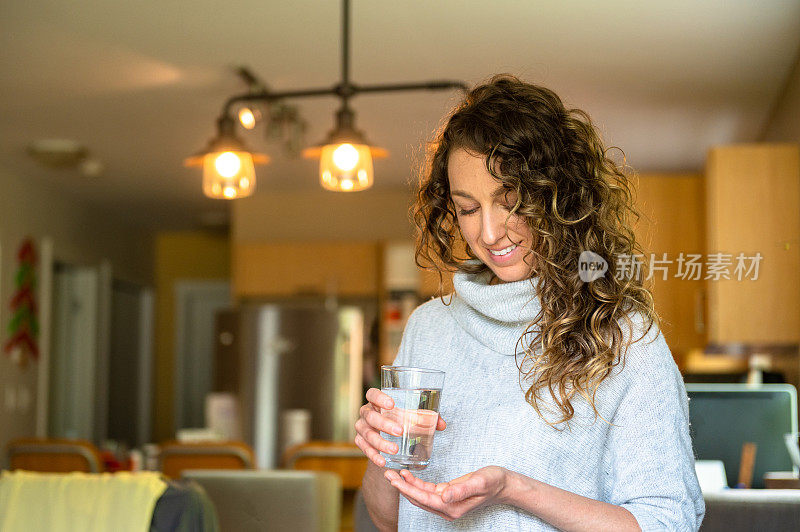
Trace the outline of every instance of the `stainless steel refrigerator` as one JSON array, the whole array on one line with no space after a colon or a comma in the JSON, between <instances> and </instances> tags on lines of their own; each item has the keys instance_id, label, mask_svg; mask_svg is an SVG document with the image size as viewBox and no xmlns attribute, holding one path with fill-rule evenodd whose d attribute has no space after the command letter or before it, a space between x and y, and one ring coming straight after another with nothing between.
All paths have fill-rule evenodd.
<instances>
[{"instance_id":1,"label":"stainless steel refrigerator","mask_svg":"<svg viewBox=\"0 0 800 532\"><path fill-rule=\"evenodd\" d=\"M377 314L377 301L367 300L332 305L322 300L290 300L270 303L246 304L234 310L221 311L216 318L215 391L233 393L238 398L242 439L253 447L259 468L279 468L284 437L281 421L282 413L291 409L307 409L310 413L310 437L315 440L352 441L355 434L353 426L363 401L362 370L365 343L370 343L368 332Z\"/></svg>"}]
</instances>

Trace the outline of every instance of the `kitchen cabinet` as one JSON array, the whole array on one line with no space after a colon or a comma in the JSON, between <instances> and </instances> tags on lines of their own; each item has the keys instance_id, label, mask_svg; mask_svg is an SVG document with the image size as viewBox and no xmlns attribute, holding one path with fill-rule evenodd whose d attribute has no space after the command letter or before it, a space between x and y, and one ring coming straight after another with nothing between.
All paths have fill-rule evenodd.
<instances>
[{"instance_id":1,"label":"kitchen cabinet","mask_svg":"<svg viewBox=\"0 0 800 532\"><path fill-rule=\"evenodd\" d=\"M644 251L643 261L649 263L653 260L655 266L650 281L656 309L662 320L661 329L677 363L681 367L683 358L692 349L705 347L706 342L704 292L705 284L702 278L694 279L692 275L683 275L686 271L679 271L680 260L692 255L703 255L706 250L704 181L702 174L641 174L634 182L636 206L642 217L634 226L634 232Z\"/></svg>"},{"instance_id":2,"label":"kitchen cabinet","mask_svg":"<svg viewBox=\"0 0 800 532\"><path fill-rule=\"evenodd\" d=\"M377 242L313 242L279 243L235 243L232 247L232 282L234 295L238 298L263 298L302 295L368 296L376 297L379 293L380 260L380 247Z\"/></svg>"},{"instance_id":3,"label":"kitchen cabinet","mask_svg":"<svg viewBox=\"0 0 800 532\"><path fill-rule=\"evenodd\" d=\"M739 344L778 346L797 344L800 336L800 144L745 144L715 147L709 151L706 169L707 241L708 253L730 254L734 260L739 253L749 256L761 256L756 279L753 274L741 280L734 275L716 280L707 278L709 343L722 345Z\"/></svg>"}]
</instances>

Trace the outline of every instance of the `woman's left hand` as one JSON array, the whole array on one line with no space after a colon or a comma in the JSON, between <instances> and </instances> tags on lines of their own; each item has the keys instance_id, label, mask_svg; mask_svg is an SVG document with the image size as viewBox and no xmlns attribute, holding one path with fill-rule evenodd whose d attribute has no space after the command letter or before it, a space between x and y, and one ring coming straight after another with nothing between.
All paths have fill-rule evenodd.
<instances>
[{"instance_id":1,"label":"woman's left hand","mask_svg":"<svg viewBox=\"0 0 800 532\"><path fill-rule=\"evenodd\" d=\"M395 470L387 470L384 474L391 484L413 504L418 507L438 515L451 522L479 507L503 503L502 497L508 478L509 470L496 466L488 466L448 482L437 484L429 483L417 478L407 470L402 470L399 475Z\"/></svg>"}]
</instances>

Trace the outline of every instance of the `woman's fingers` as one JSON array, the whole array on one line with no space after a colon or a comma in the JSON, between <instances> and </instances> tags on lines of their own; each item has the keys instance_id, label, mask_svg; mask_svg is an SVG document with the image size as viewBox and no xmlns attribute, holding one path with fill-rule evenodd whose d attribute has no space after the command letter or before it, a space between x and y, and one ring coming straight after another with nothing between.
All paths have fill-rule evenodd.
<instances>
[{"instance_id":1,"label":"woman's fingers","mask_svg":"<svg viewBox=\"0 0 800 532\"><path fill-rule=\"evenodd\" d=\"M444 491L450 484L447 482L443 483L436 484L434 491L436 494L441 495Z\"/></svg>"},{"instance_id":2,"label":"woman's fingers","mask_svg":"<svg viewBox=\"0 0 800 532\"><path fill-rule=\"evenodd\" d=\"M408 470L402 470L400 474L407 482L419 488L429 492L435 492L436 484L430 483L416 477Z\"/></svg>"},{"instance_id":3,"label":"woman's fingers","mask_svg":"<svg viewBox=\"0 0 800 532\"><path fill-rule=\"evenodd\" d=\"M414 498L413 496L407 493L400 487L396 486L392 484L410 503L419 508L425 511L432 513L441 517L448 521L452 521L455 519L440 511L434 508L428 506Z\"/></svg>"},{"instance_id":4,"label":"woman's fingers","mask_svg":"<svg viewBox=\"0 0 800 532\"><path fill-rule=\"evenodd\" d=\"M393 442L388 441L382 438L379 433L373 430L368 432L365 436L366 441L374 448L389 454L393 454L397 453L399 449L397 445Z\"/></svg>"},{"instance_id":5,"label":"woman's fingers","mask_svg":"<svg viewBox=\"0 0 800 532\"><path fill-rule=\"evenodd\" d=\"M407 481L405 478L395 473L394 475L386 475L392 486L399 490L410 502L428 511L432 511L443 517L448 517L442 511L441 503L439 497L415 486Z\"/></svg>"},{"instance_id":6,"label":"woman's fingers","mask_svg":"<svg viewBox=\"0 0 800 532\"><path fill-rule=\"evenodd\" d=\"M405 477L402 477L392 470L393 475L387 475L387 478L394 488L402 494L413 505L424 510L435 514L449 521L452 521L464 514L462 511L451 508L447 508L438 495L422 489L406 481Z\"/></svg>"},{"instance_id":7,"label":"woman's fingers","mask_svg":"<svg viewBox=\"0 0 800 532\"><path fill-rule=\"evenodd\" d=\"M446 427L446 422L439 415L436 426L436 430L443 431Z\"/></svg>"},{"instance_id":8,"label":"woman's fingers","mask_svg":"<svg viewBox=\"0 0 800 532\"><path fill-rule=\"evenodd\" d=\"M360 418L373 428L377 430L397 435L402 435L402 427L395 419L394 410L390 410L382 413L380 408L371 402L361 406L359 410ZM373 390L379 391L373 388Z\"/></svg>"},{"instance_id":9,"label":"woman's fingers","mask_svg":"<svg viewBox=\"0 0 800 532\"><path fill-rule=\"evenodd\" d=\"M373 410L374 411L367 411L363 418L372 428L386 433L393 434L398 436L402 435L403 431L402 425L391 417L384 415Z\"/></svg>"},{"instance_id":10,"label":"woman's fingers","mask_svg":"<svg viewBox=\"0 0 800 532\"><path fill-rule=\"evenodd\" d=\"M471 482L454 486L448 483L436 484L427 483L413 476L411 472L403 469L399 474L395 471L389 470L384 473L388 481L411 503L425 510L436 514L450 521L457 519L482 504L481 499L466 500L474 495L480 495L481 490L479 479L475 477ZM440 490L444 489L446 493L457 487L458 491L454 492L455 497L448 498L441 496Z\"/></svg>"},{"instance_id":11,"label":"woman's fingers","mask_svg":"<svg viewBox=\"0 0 800 532\"><path fill-rule=\"evenodd\" d=\"M365 454L370 455L370 451L382 451L389 454L393 454L397 453L399 449L396 443L388 441L381 437L380 433L361 417L355 424L357 435L354 441Z\"/></svg>"},{"instance_id":12,"label":"woman's fingers","mask_svg":"<svg viewBox=\"0 0 800 532\"><path fill-rule=\"evenodd\" d=\"M450 486L442 492L442 498L444 502L449 503L458 502L474 496L484 494L486 488L486 484L480 477L471 478L471 473L455 481L451 481Z\"/></svg>"},{"instance_id":13,"label":"woman's fingers","mask_svg":"<svg viewBox=\"0 0 800 532\"><path fill-rule=\"evenodd\" d=\"M366 394L366 399L371 403L381 408L388 409L394 408L394 402L391 397L386 394L380 390L376 388L370 388Z\"/></svg>"},{"instance_id":14,"label":"woman's fingers","mask_svg":"<svg viewBox=\"0 0 800 532\"><path fill-rule=\"evenodd\" d=\"M357 434L354 441L355 443L373 463L380 467L384 467L386 462L386 461L374 447L365 442L365 441L360 434Z\"/></svg>"},{"instance_id":15,"label":"woman's fingers","mask_svg":"<svg viewBox=\"0 0 800 532\"><path fill-rule=\"evenodd\" d=\"M465 482L472 477L474 472L471 472L450 481L448 482L452 485L453 485Z\"/></svg>"},{"instance_id":16,"label":"woman's fingers","mask_svg":"<svg viewBox=\"0 0 800 532\"><path fill-rule=\"evenodd\" d=\"M359 410L359 418L354 425L357 433L353 441L371 461L380 467L384 467L386 462L380 451L390 454L395 454L398 450L397 445L382 438L378 431L387 432L393 434L402 434L402 427L381 415L383 409L391 410L394 406L393 400L386 394L375 388L370 388L366 394L367 404L361 406Z\"/></svg>"}]
</instances>

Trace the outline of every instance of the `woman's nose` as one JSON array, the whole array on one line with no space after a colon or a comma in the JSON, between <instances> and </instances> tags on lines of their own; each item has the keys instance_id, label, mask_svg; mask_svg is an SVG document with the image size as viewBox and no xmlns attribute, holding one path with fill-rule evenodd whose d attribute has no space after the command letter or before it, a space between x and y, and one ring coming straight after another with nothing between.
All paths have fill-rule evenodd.
<instances>
[{"instance_id":1,"label":"woman's nose","mask_svg":"<svg viewBox=\"0 0 800 532\"><path fill-rule=\"evenodd\" d=\"M482 226L481 237L485 245L490 246L496 243L506 235L506 229L507 213L498 212L494 209L482 209Z\"/></svg>"}]
</instances>

